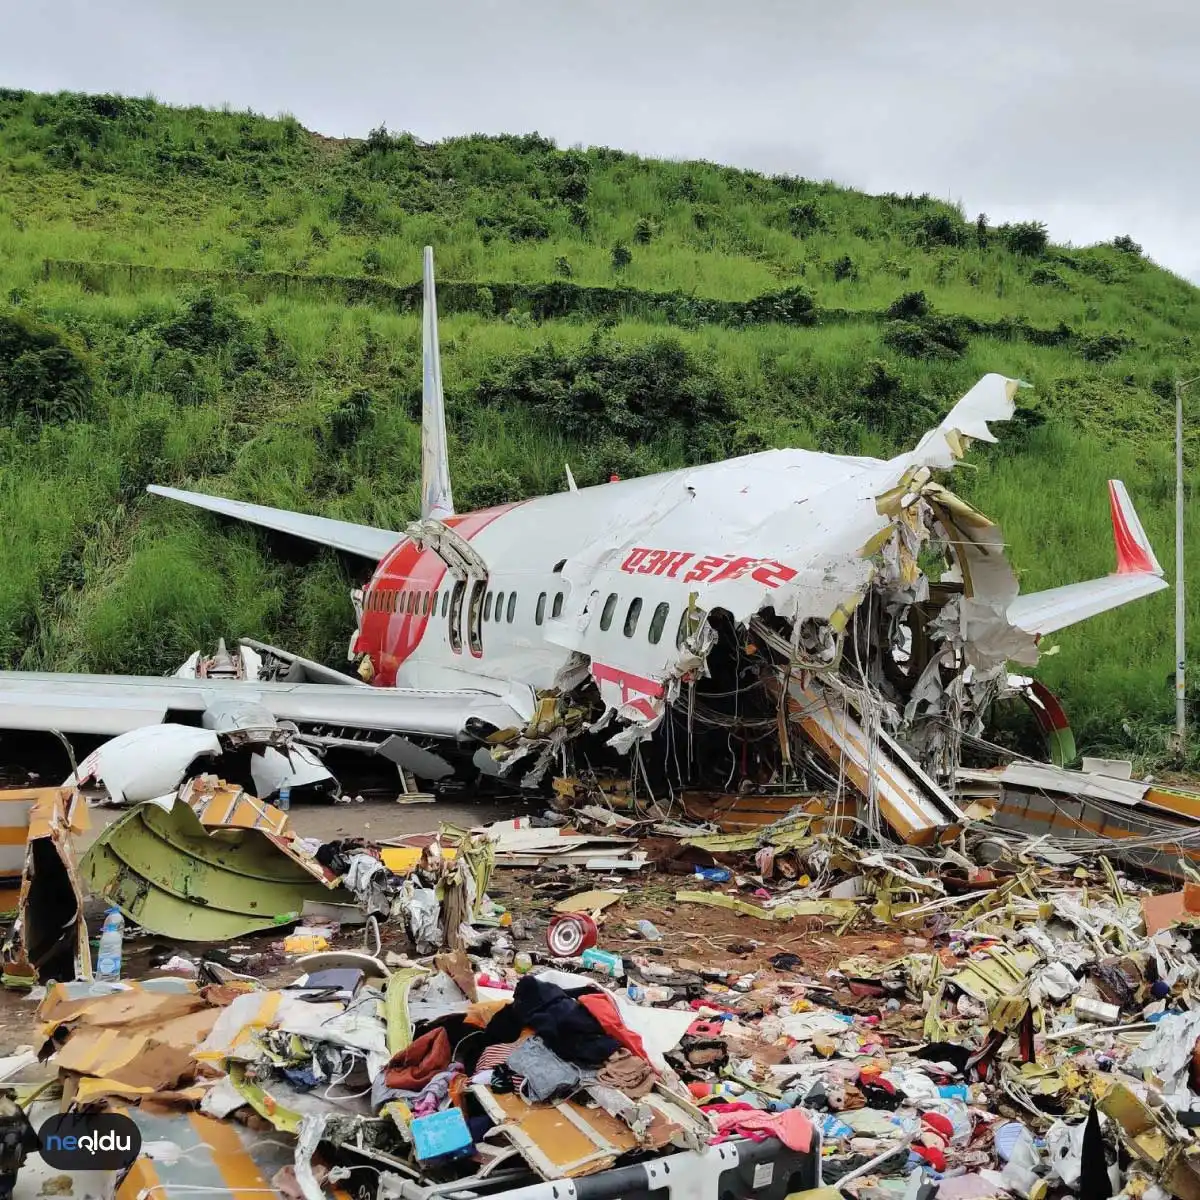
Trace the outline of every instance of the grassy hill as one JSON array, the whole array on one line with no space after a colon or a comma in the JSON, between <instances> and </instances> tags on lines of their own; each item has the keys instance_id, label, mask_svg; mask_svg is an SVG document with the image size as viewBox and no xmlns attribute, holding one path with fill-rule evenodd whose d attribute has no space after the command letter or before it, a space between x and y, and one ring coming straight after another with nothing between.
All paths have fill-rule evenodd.
<instances>
[{"instance_id":1,"label":"grassy hill","mask_svg":"<svg viewBox=\"0 0 1200 1200\"><path fill-rule=\"evenodd\" d=\"M462 507L560 489L566 460L582 483L776 445L879 454L914 440L981 374L994 370L1029 380L1017 418L958 487L1002 523L1027 590L1103 573L1113 564L1103 481L1123 476L1167 567L1171 548L1173 377L1200 374L1200 291L1143 258L1129 238L1083 249L1049 246L1041 226L994 227L930 196L868 196L832 184L695 163L658 162L607 149L561 150L540 136L459 138L434 146L380 129L361 142L325 140L288 118L166 107L141 99L0 91L0 664L12 667L162 672L219 635L253 634L333 662L342 658L352 619L341 565L327 554L299 566L266 554L261 534L229 528L142 494L150 480L399 528L418 508L419 248L436 246L456 500ZM1147 750L1171 712L1172 600L1169 592L1065 634L1041 673L1063 697L1086 744Z\"/></svg>"}]
</instances>

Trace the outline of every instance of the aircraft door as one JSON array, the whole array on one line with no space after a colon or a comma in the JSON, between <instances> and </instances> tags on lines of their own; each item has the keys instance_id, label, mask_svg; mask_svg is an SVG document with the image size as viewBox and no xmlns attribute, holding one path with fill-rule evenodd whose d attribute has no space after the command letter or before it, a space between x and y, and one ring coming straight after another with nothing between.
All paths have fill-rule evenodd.
<instances>
[{"instance_id":1,"label":"aircraft door","mask_svg":"<svg viewBox=\"0 0 1200 1200\"><path fill-rule=\"evenodd\" d=\"M472 582L467 614L467 626L468 644L472 655L478 659L483 656L482 634L484 597L487 587L487 579L476 579Z\"/></svg>"},{"instance_id":2,"label":"aircraft door","mask_svg":"<svg viewBox=\"0 0 1200 1200\"><path fill-rule=\"evenodd\" d=\"M452 651L456 654L461 654L462 648L463 607L467 584L465 580L457 580L453 586L449 608L449 639Z\"/></svg>"}]
</instances>

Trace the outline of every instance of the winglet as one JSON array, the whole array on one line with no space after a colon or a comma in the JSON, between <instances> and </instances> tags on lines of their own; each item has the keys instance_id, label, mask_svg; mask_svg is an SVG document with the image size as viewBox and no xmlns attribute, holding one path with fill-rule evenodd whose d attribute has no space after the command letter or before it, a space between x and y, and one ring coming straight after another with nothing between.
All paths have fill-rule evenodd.
<instances>
[{"instance_id":1,"label":"winglet","mask_svg":"<svg viewBox=\"0 0 1200 1200\"><path fill-rule=\"evenodd\" d=\"M578 488L569 464L570 463L565 464L566 478L569 492L573 493L578 491Z\"/></svg>"},{"instance_id":2,"label":"winglet","mask_svg":"<svg viewBox=\"0 0 1200 1200\"><path fill-rule=\"evenodd\" d=\"M1113 531L1117 558L1117 575L1150 574L1162 576L1163 570L1157 559L1123 482L1118 480L1110 480L1108 484Z\"/></svg>"},{"instance_id":3,"label":"winglet","mask_svg":"<svg viewBox=\"0 0 1200 1200\"><path fill-rule=\"evenodd\" d=\"M439 520L454 513L448 461L448 451L438 337L437 312L432 248L427 246L424 251L423 376L422 407L422 517Z\"/></svg>"}]
</instances>

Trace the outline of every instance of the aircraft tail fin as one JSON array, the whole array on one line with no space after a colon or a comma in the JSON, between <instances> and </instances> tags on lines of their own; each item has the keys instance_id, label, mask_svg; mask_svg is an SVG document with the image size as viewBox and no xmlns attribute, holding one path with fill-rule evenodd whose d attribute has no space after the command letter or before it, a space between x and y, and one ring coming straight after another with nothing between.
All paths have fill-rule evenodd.
<instances>
[{"instance_id":1,"label":"aircraft tail fin","mask_svg":"<svg viewBox=\"0 0 1200 1200\"><path fill-rule=\"evenodd\" d=\"M443 391L438 340L437 311L432 247L424 247L423 371L422 406L422 518L441 519L454 513L449 467Z\"/></svg>"},{"instance_id":2,"label":"aircraft tail fin","mask_svg":"<svg viewBox=\"0 0 1200 1200\"><path fill-rule=\"evenodd\" d=\"M1112 479L1108 482L1114 539L1117 556L1117 574L1151 574L1161 576L1163 572L1140 520L1133 506L1124 482Z\"/></svg>"},{"instance_id":3,"label":"aircraft tail fin","mask_svg":"<svg viewBox=\"0 0 1200 1200\"><path fill-rule=\"evenodd\" d=\"M1009 606L1007 615L1011 624L1040 637L1168 587L1163 572L1123 482L1110 479L1108 486L1117 564L1115 572L1104 577L1019 596Z\"/></svg>"}]
</instances>

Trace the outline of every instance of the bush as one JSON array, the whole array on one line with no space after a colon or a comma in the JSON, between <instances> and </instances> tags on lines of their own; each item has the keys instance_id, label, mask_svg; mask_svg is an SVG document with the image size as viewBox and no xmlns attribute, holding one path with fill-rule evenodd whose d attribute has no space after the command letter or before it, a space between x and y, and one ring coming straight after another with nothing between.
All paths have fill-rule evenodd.
<instances>
[{"instance_id":1,"label":"bush","mask_svg":"<svg viewBox=\"0 0 1200 1200\"><path fill-rule=\"evenodd\" d=\"M1112 244L1115 250L1135 256L1141 256L1143 249L1141 245L1137 243L1128 235L1121 235L1113 239Z\"/></svg>"},{"instance_id":2,"label":"bush","mask_svg":"<svg viewBox=\"0 0 1200 1200\"><path fill-rule=\"evenodd\" d=\"M168 346L196 353L206 353L226 346L246 336L248 326L228 301L209 287L192 294L182 313L161 325L158 330L159 339Z\"/></svg>"},{"instance_id":3,"label":"bush","mask_svg":"<svg viewBox=\"0 0 1200 1200\"><path fill-rule=\"evenodd\" d=\"M920 321L893 320L888 323L883 334L885 343L906 356L919 359L952 359L961 357L967 350L967 340L955 322L946 318L928 317Z\"/></svg>"},{"instance_id":4,"label":"bush","mask_svg":"<svg viewBox=\"0 0 1200 1200\"><path fill-rule=\"evenodd\" d=\"M926 296L923 290L906 293L897 298L887 309L885 314L889 319L911 321L925 317L931 310Z\"/></svg>"},{"instance_id":5,"label":"bush","mask_svg":"<svg viewBox=\"0 0 1200 1200\"><path fill-rule=\"evenodd\" d=\"M809 200L789 207L787 216L789 227L795 236L802 237L824 228L826 223L823 211L814 201Z\"/></svg>"},{"instance_id":6,"label":"bush","mask_svg":"<svg viewBox=\"0 0 1200 1200\"><path fill-rule=\"evenodd\" d=\"M1002 226L1001 231L1008 249L1015 254L1031 257L1041 256L1046 250L1048 245L1048 232L1044 222L1023 222Z\"/></svg>"},{"instance_id":7,"label":"bush","mask_svg":"<svg viewBox=\"0 0 1200 1200\"><path fill-rule=\"evenodd\" d=\"M85 417L89 412L93 394L92 380L86 364L80 355L70 348L56 330L33 322L21 314L0 314L0 419L10 423L25 414L42 423L60 423Z\"/></svg>"},{"instance_id":8,"label":"bush","mask_svg":"<svg viewBox=\"0 0 1200 1200\"><path fill-rule=\"evenodd\" d=\"M615 270L621 270L628 266L632 261L632 253L628 247L622 242L617 241L612 248L611 255L612 268Z\"/></svg>"},{"instance_id":9,"label":"bush","mask_svg":"<svg viewBox=\"0 0 1200 1200\"><path fill-rule=\"evenodd\" d=\"M1099 363L1107 362L1123 353L1131 344L1129 339L1119 334L1104 333L1081 339L1080 352L1083 358L1090 362Z\"/></svg>"},{"instance_id":10,"label":"bush","mask_svg":"<svg viewBox=\"0 0 1200 1200\"><path fill-rule=\"evenodd\" d=\"M565 256L558 256L555 261L555 275L561 278L568 279L572 277L573 271L569 259Z\"/></svg>"},{"instance_id":11,"label":"bush","mask_svg":"<svg viewBox=\"0 0 1200 1200\"><path fill-rule=\"evenodd\" d=\"M965 244L968 231L959 217L944 208L939 210L922 214L916 224L917 242L928 246L943 245L956 247Z\"/></svg>"},{"instance_id":12,"label":"bush","mask_svg":"<svg viewBox=\"0 0 1200 1200\"><path fill-rule=\"evenodd\" d=\"M636 222L633 239L638 244L645 245L651 243L655 234L655 224L649 219L643 217Z\"/></svg>"},{"instance_id":13,"label":"bush","mask_svg":"<svg viewBox=\"0 0 1200 1200\"><path fill-rule=\"evenodd\" d=\"M832 264L833 277L836 282L845 279L855 280L857 276L857 268L849 254L844 254Z\"/></svg>"},{"instance_id":14,"label":"bush","mask_svg":"<svg viewBox=\"0 0 1200 1200\"><path fill-rule=\"evenodd\" d=\"M1052 287L1062 290L1070 290L1069 284L1059 273L1048 267L1038 267L1030 274L1030 282L1035 285Z\"/></svg>"},{"instance_id":15,"label":"bush","mask_svg":"<svg viewBox=\"0 0 1200 1200\"><path fill-rule=\"evenodd\" d=\"M720 378L673 337L661 337L631 348L611 344L599 332L575 353L562 353L549 343L497 365L478 385L478 401L482 406L522 407L581 441L619 439L635 444L670 436L689 446L696 461L714 452L713 438L727 437L736 413Z\"/></svg>"}]
</instances>

